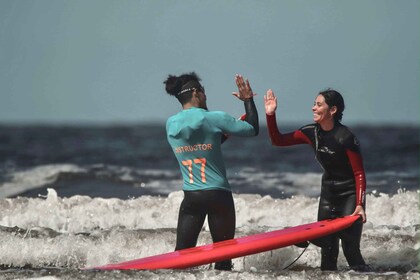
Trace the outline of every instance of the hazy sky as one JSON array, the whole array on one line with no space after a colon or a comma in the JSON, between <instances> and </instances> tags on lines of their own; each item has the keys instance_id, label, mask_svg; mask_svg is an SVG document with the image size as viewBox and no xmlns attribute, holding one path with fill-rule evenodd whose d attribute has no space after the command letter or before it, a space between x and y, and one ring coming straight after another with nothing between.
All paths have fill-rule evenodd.
<instances>
[{"instance_id":1,"label":"hazy sky","mask_svg":"<svg viewBox=\"0 0 420 280\"><path fill-rule=\"evenodd\" d=\"M181 108L177 100L165 93L163 83L167 75L195 71L199 74L206 89L209 109L222 110L237 116L243 113L243 105L230 94L235 90L234 75L239 72L248 77L257 96L257 107L264 122L263 94L271 87L279 97L278 122L308 123L312 121L311 107L318 92L328 87L336 89L344 95L347 107L343 119L343 123L403 123L420 124L420 0L342 0L274 0L270 1L222 0L205 1L189 0L33 0L0 0L0 122L39 122L70 123L91 122L110 123L121 122L164 121Z\"/></svg>"}]
</instances>

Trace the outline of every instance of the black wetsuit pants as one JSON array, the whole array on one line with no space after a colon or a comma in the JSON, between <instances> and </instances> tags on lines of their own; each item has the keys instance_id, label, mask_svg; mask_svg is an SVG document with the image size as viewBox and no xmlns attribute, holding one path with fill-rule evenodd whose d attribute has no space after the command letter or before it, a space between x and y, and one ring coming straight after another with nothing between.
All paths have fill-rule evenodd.
<instances>
[{"instance_id":1,"label":"black wetsuit pants","mask_svg":"<svg viewBox=\"0 0 420 280\"><path fill-rule=\"evenodd\" d=\"M227 191L219 190L209 190L205 191L184 191L184 198L180 206L177 230L176 250L184 249L188 248L195 247L197 242L198 236L203 226L206 216L208 216L208 222L213 242L218 242L234 238L236 218L232 193ZM215 269L224 270L229 270L233 267L231 260L228 260L215 263Z\"/></svg>"},{"instance_id":2,"label":"black wetsuit pants","mask_svg":"<svg viewBox=\"0 0 420 280\"><path fill-rule=\"evenodd\" d=\"M311 241L314 244L321 247L321 270L337 270L337 260L339 252L339 241L341 238L342 247L344 255L350 267L355 268L366 266L360 251L360 245L363 223L361 219L359 219L350 227L338 233L327 236L326 237ZM341 192L336 193L331 185L327 183L323 183L318 212L318 221L343 216L350 215L354 212L356 205L356 197L354 191L348 192Z\"/></svg>"}]
</instances>

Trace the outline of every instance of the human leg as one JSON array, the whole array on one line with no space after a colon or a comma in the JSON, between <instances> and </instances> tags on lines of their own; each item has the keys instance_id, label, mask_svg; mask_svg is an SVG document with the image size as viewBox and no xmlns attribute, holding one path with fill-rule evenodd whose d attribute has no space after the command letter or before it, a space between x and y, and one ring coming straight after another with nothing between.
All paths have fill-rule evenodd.
<instances>
[{"instance_id":1,"label":"human leg","mask_svg":"<svg viewBox=\"0 0 420 280\"><path fill-rule=\"evenodd\" d=\"M175 250L179 250L194 247L196 246L197 241L199 233L201 230L205 220L206 212L201 208L197 206L197 202L195 198L195 195L190 192L184 192L184 198L182 202L180 207L178 220L176 246Z\"/></svg>"},{"instance_id":2,"label":"human leg","mask_svg":"<svg viewBox=\"0 0 420 280\"><path fill-rule=\"evenodd\" d=\"M216 191L212 194L211 201L209 207L208 220L210 231L212 236L213 242L217 242L232 239L234 238L235 230L236 217L233 199L231 192L221 191ZM222 270L232 270L232 264L231 260L223 260L225 261L215 262L215 269Z\"/></svg>"},{"instance_id":3,"label":"human leg","mask_svg":"<svg viewBox=\"0 0 420 280\"><path fill-rule=\"evenodd\" d=\"M339 239L336 234L332 234L318 239L310 241L314 244L321 247L321 270L337 270L337 260L339 252ZM328 219L335 218L337 213L336 212L336 208L331 204L329 200L321 196L318 211L318 221Z\"/></svg>"},{"instance_id":4,"label":"human leg","mask_svg":"<svg viewBox=\"0 0 420 280\"><path fill-rule=\"evenodd\" d=\"M340 235L343 251L345 257L350 267L355 268L363 268L366 264L361 254L360 245L363 223L360 218L351 226L347 229L341 232ZM354 194L344 198L342 203L343 207L343 215L351 215L355 208L355 203L356 199Z\"/></svg>"}]
</instances>

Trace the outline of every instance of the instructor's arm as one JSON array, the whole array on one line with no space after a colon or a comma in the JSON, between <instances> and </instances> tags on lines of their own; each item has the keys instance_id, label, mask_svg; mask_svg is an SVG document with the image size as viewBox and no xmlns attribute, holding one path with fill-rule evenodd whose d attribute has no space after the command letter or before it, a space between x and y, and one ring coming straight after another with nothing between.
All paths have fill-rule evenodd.
<instances>
[{"instance_id":1,"label":"instructor's arm","mask_svg":"<svg viewBox=\"0 0 420 280\"><path fill-rule=\"evenodd\" d=\"M253 98L255 95L251 89L249 81L244 79L241 75L235 75L235 80L238 88L238 92L234 92L233 95L244 102L246 116L244 120L253 126L256 136L259 132L259 125L258 114Z\"/></svg>"}]
</instances>

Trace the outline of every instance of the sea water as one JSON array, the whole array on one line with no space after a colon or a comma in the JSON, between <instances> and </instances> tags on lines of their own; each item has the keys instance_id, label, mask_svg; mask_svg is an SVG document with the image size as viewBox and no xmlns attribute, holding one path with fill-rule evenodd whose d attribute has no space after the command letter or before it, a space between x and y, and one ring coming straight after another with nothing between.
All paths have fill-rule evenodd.
<instances>
[{"instance_id":1,"label":"sea water","mask_svg":"<svg viewBox=\"0 0 420 280\"><path fill-rule=\"evenodd\" d=\"M419 279L420 226L419 205L419 128L410 126L402 127L356 127L352 129L361 141L367 179L367 222L364 227L361 244L362 255L373 270L367 273L356 272L349 269L341 250L338 261L338 272L320 272L320 249L311 244L306 250L293 246L234 259L234 270L230 272L216 271L209 265L183 270L135 271L87 271L82 268L135 259L173 251L175 246L177 215L183 196L178 166L166 141L164 127L160 125L129 125L119 126L1 126L0 131L0 206L0 279L273 279ZM237 219L236 238L316 221L320 187L321 171L309 146L281 148L271 146L264 127L258 137L246 139L230 139L222 146L229 178L234 195ZM198 245L212 243L208 227L206 223L199 236Z\"/></svg>"}]
</instances>

